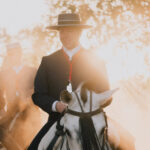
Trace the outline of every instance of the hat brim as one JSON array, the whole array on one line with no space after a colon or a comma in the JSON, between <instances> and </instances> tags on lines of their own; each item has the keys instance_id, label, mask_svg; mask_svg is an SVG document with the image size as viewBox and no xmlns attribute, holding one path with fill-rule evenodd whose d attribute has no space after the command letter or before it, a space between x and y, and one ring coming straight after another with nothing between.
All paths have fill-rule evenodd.
<instances>
[{"instance_id":1,"label":"hat brim","mask_svg":"<svg viewBox=\"0 0 150 150\"><path fill-rule=\"evenodd\" d=\"M50 26L46 27L47 29L54 30L60 30L61 28L70 27L78 28L83 29L87 29L93 27L89 25L79 24L65 24L67 25L63 24L65 25L60 25Z\"/></svg>"}]
</instances>

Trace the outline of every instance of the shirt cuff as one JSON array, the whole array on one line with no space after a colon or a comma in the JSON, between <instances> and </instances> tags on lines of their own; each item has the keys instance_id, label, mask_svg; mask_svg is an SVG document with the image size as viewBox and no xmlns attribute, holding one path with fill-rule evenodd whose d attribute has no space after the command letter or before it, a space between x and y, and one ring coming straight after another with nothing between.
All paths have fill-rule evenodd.
<instances>
[{"instance_id":1,"label":"shirt cuff","mask_svg":"<svg viewBox=\"0 0 150 150\"><path fill-rule=\"evenodd\" d=\"M52 105L52 110L53 112L57 112L56 107L57 102L60 102L56 100Z\"/></svg>"}]
</instances>

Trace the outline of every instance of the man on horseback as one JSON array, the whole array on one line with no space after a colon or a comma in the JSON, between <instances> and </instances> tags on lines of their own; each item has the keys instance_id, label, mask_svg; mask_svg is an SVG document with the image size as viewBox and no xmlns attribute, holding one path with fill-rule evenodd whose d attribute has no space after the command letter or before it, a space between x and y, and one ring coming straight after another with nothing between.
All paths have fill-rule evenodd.
<instances>
[{"instance_id":1,"label":"man on horseback","mask_svg":"<svg viewBox=\"0 0 150 150\"><path fill-rule=\"evenodd\" d=\"M90 28L90 26L81 23L80 19L78 14L69 13L67 14L60 14L58 17L58 25L47 27L50 29L59 31L60 39L62 45L61 49L48 56L43 57L42 61L37 73L35 80L35 89L32 98L33 102L49 114L49 118L47 123L45 125L40 131L34 139L30 146L29 146L28 150L37 150L38 145L42 138L53 124L57 121L62 112L67 108L67 104L61 101L60 100L60 95L61 91L66 90L70 92L76 90L80 83L88 81L86 85L87 88L96 92L103 92L109 90L109 85L106 72L105 66L103 62L98 60L92 53L90 50L88 51L81 46L79 41L82 29Z\"/></svg>"}]
</instances>

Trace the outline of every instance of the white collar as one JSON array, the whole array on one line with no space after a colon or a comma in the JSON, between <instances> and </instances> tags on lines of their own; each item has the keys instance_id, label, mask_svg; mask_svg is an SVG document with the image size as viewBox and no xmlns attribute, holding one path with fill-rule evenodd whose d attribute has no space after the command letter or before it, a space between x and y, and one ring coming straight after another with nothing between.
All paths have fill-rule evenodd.
<instances>
[{"instance_id":1,"label":"white collar","mask_svg":"<svg viewBox=\"0 0 150 150\"><path fill-rule=\"evenodd\" d=\"M72 58L80 49L80 45L74 48L69 50L65 47L63 45L63 48L65 52L69 57L69 60L72 60Z\"/></svg>"}]
</instances>

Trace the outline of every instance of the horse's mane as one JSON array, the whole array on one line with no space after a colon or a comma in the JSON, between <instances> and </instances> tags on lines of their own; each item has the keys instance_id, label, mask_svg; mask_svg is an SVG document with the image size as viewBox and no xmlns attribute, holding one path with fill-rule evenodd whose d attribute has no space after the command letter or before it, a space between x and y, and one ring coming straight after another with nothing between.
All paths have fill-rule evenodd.
<instances>
[{"instance_id":1,"label":"horse's mane","mask_svg":"<svg viewBox=\"0 0 150 150\"><path fill-rule=\"evenodd\" d=\"M81 137L81 141L83 149L84 150L96 150L100 149L100 145L98 137L94 126L93 121L91 117L81 117L79 120L80 129Z\"/></svg>"}]
</instances>

